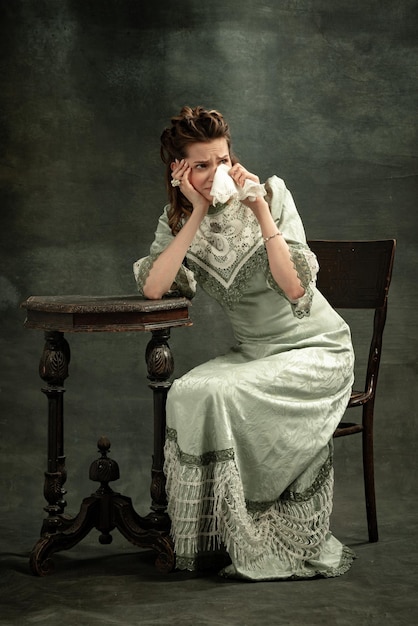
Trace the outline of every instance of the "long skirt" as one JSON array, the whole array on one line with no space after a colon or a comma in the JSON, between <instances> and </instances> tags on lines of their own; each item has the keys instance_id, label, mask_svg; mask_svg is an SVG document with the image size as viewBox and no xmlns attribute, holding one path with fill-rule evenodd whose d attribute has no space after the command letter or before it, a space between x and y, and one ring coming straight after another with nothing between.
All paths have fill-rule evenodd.
<instances>
[{"instance_id":1,"label":"long skirt","mask_svg":"<svg viewBox=\"0 0 418 626\"><path fill-rule=\"evenodd\" d=\"M332 435L347 406L352 384L353 355L349 350L342 354L332 349L305 348L255 358L242 347L197 367L174 382L167 399L167 435L165 447L165 467L167 496L178 569L197 569L211 554L226 553L231 561L220 571L221 575L256 581L292 578L331 577L343 574L350 566L355 554L331 534L329 526L333 492Z\"/></svg>"}]
</instances>

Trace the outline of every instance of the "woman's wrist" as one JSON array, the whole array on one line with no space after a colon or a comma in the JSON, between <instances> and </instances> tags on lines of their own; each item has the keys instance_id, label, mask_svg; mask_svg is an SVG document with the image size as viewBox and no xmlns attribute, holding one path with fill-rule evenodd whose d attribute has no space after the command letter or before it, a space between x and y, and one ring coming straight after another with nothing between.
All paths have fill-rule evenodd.
<instances>
[{"instance_id":1,"label":"woman's wrist","mask_svg":"<svg viewBox=\"0 0 418 626\"><path fill-rule=\"evenodd\" d=\"M263 197L257 197L255 201L250 202L248 199L243 201L253 212L257 219L262 230L272 218L269 205Z\"/></svg>"},{"instance_id":2,"label":"woman's wrist","mask_svg":"<svg viewBox=\"0 0 418 626\"><path fill-rule=\"evenodd\" d=\"M194 215L201 221L205 216L206 215L209 208L209 202L205 201L198 201L191 206L193 206L192 215Z\"/></svg>"},{"instance_id":3,"label":"woman's wrist","mask_svg":"<svg viewBox=\"0 0 418 626\"><path fill-rule=\"evenodd\" d=\"M268 236L263 236L263 240L265 245L272 239L276 238L274 237L282 236L282 234L278 229L277 232L274 233Z\"/></svg>"},{"instance_id":4,"label":"woman's wrist","mask_svg":"<svg viewBox=\"0 0 418 626\"><path fill-rule=\"evenodd\" d=\"M260 207L260 211L258 212L257 217L262 235L263 239L270 236L274 234L279 230L271 214L270 208L265 201L265 207Z\"/></svg>"}]
</instances>

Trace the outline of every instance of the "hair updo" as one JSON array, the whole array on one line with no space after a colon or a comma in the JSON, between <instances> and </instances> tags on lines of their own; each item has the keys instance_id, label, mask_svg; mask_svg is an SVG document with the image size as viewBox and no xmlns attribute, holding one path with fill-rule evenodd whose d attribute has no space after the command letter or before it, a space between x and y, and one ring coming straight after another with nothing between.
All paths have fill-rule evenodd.
<instances>
[{"instance_id":1,"label":"hair updo","mask_svg":"<svg viewBox=\"0 0 418 626\"><path fill-rule=\"evenodd\" d=\"M182 218L187 217L191 213L192 205L182 193L178 187L172 188L171 183L172 176L171 165L176 159L180 160L186 157L187 148L190 144L210 141L221 138L226 138L232 164L236 161L231 153L231 138L228 124L220 113L215 110L207 110L201 106L193 108L186 106L181 109L179 116L171 117L171 126L164 129L161 138L161 145L160 152L162 160L166 165L166 187L170 204L168 215L170 228L174 236L180 230Z\"/></svg>"}]
</instances>

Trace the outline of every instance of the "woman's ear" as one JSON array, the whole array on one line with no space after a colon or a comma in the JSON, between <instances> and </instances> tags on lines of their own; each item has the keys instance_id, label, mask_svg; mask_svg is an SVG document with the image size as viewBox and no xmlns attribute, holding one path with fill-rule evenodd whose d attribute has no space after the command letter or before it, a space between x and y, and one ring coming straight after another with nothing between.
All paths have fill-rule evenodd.
<instances>
[{"instance_id":1,"label":"woman's ear","mask_svg":"<svg viewBox=\"0 0 418 626\"><path fill-rule=\"evenodd\" d=\"M172 172L174 169L178 164L178 159L176 159L174 162L171 162L170 166Z\"/></svg>"}]
</instances>

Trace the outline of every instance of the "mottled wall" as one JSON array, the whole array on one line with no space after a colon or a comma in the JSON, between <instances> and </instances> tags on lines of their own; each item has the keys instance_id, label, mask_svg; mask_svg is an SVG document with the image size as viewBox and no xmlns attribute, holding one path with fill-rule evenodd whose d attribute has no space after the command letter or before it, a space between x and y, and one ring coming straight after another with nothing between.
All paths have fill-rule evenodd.
<instances>
[{"instance_id":1,"label":"mottled wall","mask_svg":"<svg viewBox=\"0 0 418 626\"><path fill-rule=\"evenodd\" d=\"M406 497L413 491L416 450L416 410L412 401L417 373L417 215L416 204L417 178L417 2L413 0L339 0L266 0L261 2L217 0L203 3L190 0L147 2L128 0L1 0L0 70L1 154L1 261L0 278L1 330L1 509L6 512L31 507L36 528L42 516L42 485L45 466L46 401L40 392L37 365L43 343L41 332L23 330L24 315L18 304L29 295L62 294L123 294L136 292L130 266L146 253L165 199L159 155L159 136L169 117L187 103L219 108L231 122L235 150L244 164L263 178L275 173L285 179L296 200L310 238L398 238L398 248L385 341L377 422L377 474L379 498L395 491ZM117 488L131 496L138 506L146 504L152 435L150 392L145 383L145 334L70 336L73 357L66 395L66 445L70 510L78 509L79 499L93 489L86 476L99 434L108 433L123 474ZM178 373L230 346L232 338L219 307L200 294L193 305L194 328L173 330L171 343ZM338 442L336 464L341 486L359 488L359 442ZM353 319L353 332L361 336L363 321Z\"/></svg>"}]
</instances>

